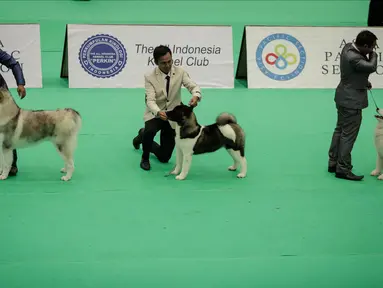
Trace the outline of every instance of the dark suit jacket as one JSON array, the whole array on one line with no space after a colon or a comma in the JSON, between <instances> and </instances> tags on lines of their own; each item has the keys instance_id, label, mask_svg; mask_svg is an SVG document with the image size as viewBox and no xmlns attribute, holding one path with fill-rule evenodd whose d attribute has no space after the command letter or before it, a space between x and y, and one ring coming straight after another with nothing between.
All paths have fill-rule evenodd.
<instances>
[{"instance_id":1,"label":"dark suit jacket","mask_svg":"<svg viewBox=\"0 0 383 288\"><path fill-rule=\"evenodd\" d=\"M373 56L369 59L361 54L353 45L352 43L348 43L342 50L340 60L341 79L335 94L335 101L337 105L348 108L355 109L363 109L368 107L368 95L367 93L369 81L368 82L369 75L375 72L377 68L377 54L374 52Z\"/></svg>"},{"instance_id":2,"label":"dark suit jacket","mask_svg":"<svg viewBox=\"0 0 383 288\"><path fill-rule=\"evenodd\" d=\"M19 63L10 55L4 51L0 49L0 64L1 64L12 70L12 72L15 78L17 85L25 85L25 81L24 77L23 72ZM4 79L0 73L0 87L4 87L8 89L7 85Z\"/></svg>"}]
</instances>

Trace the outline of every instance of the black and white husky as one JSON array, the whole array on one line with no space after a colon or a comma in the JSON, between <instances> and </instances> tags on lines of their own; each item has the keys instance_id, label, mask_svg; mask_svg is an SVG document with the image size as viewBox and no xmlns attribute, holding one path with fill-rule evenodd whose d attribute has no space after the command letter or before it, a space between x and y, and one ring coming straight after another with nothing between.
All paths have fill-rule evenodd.
<instances>
[{"instance_id":1,"label":"black and white husky","mask_svg":"<svg viewBox=\"0 0 383 288\"><path fill-rule=\"evenodd\" d=\"M216 123L206 126L202 126L198 123L192 107L187 106L181 103L171 111L166 112L169 121L175 122L175 126L176 134L175 138L176 146L176 164L175 169L169 173L176 176L176 180L184 180L187 176L191 165L192 155L214 152L223 147L225 148L234 160L234 164L227 168L231 171L235 171L240 165L240 172L236 177L241 178L246 177L247 171L247 162L245 156L245 134L243 130L238 124L234 115L227 113L221 113L216 119Z\"/></svg>"},{"instance_id":2,"label":"black and white husky","mask_svg":"<svg viewBox=\"0 0 383 288\"><path fill-rule=\"evenodd\" d=\"M72 109L42 110L38 111L21 109L15 102L9 91L0 87L0 180L4 180L8 178L13 158L12 150L15 149L27 147L41 142L47 140L52 142L65 162L65 167L60 171L67 174L60 179L67 181L71 179L74 169L74 162L73 158L75 149L77 144L77 136L80 129L82 121L79 113Z\"/></svg>"}]
</instances>

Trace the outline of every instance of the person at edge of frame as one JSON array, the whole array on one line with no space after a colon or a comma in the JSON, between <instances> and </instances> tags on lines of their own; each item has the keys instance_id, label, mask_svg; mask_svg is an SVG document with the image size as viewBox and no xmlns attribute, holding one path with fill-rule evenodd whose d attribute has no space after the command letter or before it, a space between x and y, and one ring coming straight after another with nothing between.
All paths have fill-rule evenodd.
<instances>
[{"instance_id":1,"label":"person at edge of frame","mask_svg":"<svg viewBox=\"0 0 383 288\"><path fill-rule=\"evenodd\" d=\"M168 46L160 45L154 49L153 54L154 61L157 67L144 76L145 84L145 100L146 108L144 114L145 127L139 130L138 134L133 140L133 147L138 150L141 143L143 151L140 166L144 170L151 170L149 158L150 152L154 154L161 163L167 163L171 158L175 145L175 132L166 117L166 112L171 110L181 103L181 89L182 85L187 88L192 97L188 105L195 107L201 99L200 87L191 79L189 75L183 68L173 65L172 53ZM154 141L154 137L161 130L160 139L160 145Z\"/></svg>"},{"instance_id":2,"label":"person at edge of frame","mask_svg":"<svg viewBox=\"0 0 383 288\"><path fill-rule=\"evenodd\" d=\"M337 112L337 121L328 153L329 158L328 165L328 172L335 173L335 177L348 180L359 181L363 179L364 175L356 175L352 172L351 153L359 132L362 120L362 110L368 107L368 95L367 90L371 90L372 86L368 79L371 73L376 72L378 55L375 51L377 44L377 36L370 31L364 30L358 34L355 41L345 45L341 52L340 63L340 82L336 89L335 96L335 100Z\"/></svg>"},{"instance_id":3,"label":"person at edge of frame","mask_svg":"<svg viewBox=\"0 0 383 288\"><path fill-rule=\"evenodd\" d=\"M22 100L26 96L25 83L24 75L21 67L18 61L17 61L10 55L6 52L0 49L0 64L13 71L12 72L16 81L18 94ZM18 158L16 150L13 150L13 160L11 169L8 176L16 176L18 172L17 162ZM4 88L9 90L6 82L0 72L0 87Z\"/></svg>"},{"instance_id":4,"label":"person at edge of frame","mask_svg":"<svg viewBox=\"0 0 383 288\"><path fill-rule=\"evenodd\" d=\"M383 12L382 14L383 8L383 1L381 0L370 0L368 16L367 21L367 25L370 27L383 26Z\"/></svg>"}]
</instances>

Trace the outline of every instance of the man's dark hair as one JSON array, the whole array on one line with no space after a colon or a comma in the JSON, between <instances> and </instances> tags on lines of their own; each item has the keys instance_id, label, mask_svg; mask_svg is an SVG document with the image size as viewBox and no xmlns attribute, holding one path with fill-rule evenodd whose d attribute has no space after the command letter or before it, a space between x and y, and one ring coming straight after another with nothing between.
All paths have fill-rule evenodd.
<instances>
[{"instance_id":1,"label":"man's dark hair","mask_svg":"<svg viewBox=\"0 0 383 288\"><path fill-rule=\"evenodd\" d=\"M167 54L168 53L172 54L172 53L169 47L162 45L160 45L155 48L153 52L153 57L156 64L158 63L159 58Z\"/></svg>"},{"instance_id":2,"label":"man's dark hair","mask_svg":"<svg viewBox=\"0 0 383 288\"><path fill-rule=\"evenodd\" d=\"M367 30L362 30L357 36L355 42L356 45L361 46L367 45L368 47L372 47L374 42L377 40L377 36L373 33L372 32Z\"/></svg>"}]
</instances>

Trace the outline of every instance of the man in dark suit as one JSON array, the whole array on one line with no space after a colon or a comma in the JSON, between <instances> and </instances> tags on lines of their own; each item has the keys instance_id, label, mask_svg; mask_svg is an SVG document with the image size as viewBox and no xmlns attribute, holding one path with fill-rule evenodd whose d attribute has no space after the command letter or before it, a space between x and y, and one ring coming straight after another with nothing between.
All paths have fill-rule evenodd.
<instances>
[{"instance_id":1,"label":"man in dark suit","mask_svg":"<svg viewBox=\"0 0 383 288\"><path fill-rule=\"evenodd\" d=\"M352 174L351 152L358 135L362 119L362 109L368 108L368 95L367 90L372 88L371 84L368 80L370 74L376 72L378 55L375 51L377 38L371 31L362 31L357 36L355 42L346 44L342 50L340 61L341 79L335 94L335 101L338 115L336 127L334 131L329 151L328 171L335 174L336 178L359 181L365 177Z\"/></svg>"},{"instance_id":2,"label":"man in dark suit","mask_svg":"<svg viewBox=\"0 0 383 288\"><path fill-rule=\"evenodd\" d=\"M18 93L21 99L23 99L26 95L25 85L25 81L22 69L19 63L10 55L4 51L0 49L0 64L5 66L9 69L13 71L12 72L14 76L18 87L17 88ZM18 173L17 162L17 151L13 149L13 161L11 169L9 173L9 176L14 176ZM2 87L8 89L7 83L0 73L0 87Z\"/></svg>"}]
</instances>

